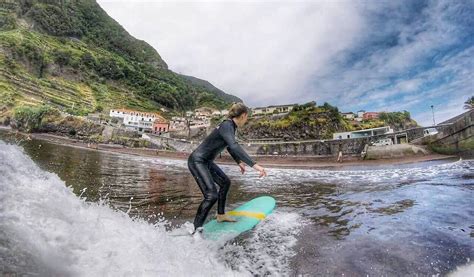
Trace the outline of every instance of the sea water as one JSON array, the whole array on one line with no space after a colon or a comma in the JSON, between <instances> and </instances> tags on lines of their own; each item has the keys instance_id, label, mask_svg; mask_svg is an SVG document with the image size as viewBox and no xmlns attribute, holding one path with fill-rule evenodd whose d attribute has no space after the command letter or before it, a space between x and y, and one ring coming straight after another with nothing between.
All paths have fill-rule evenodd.
<instances>
[{"instance_id":1,"label":"sea water","mask_svg":"<svg viewBox=\"0 0 474 277\"><path fill-rule=\"evenodd\" d=\"M207 241L197 237L177 235L189 232L194 214L202 197L184 161L121 155L56 145L34 140L20 145L0 143L0 272L46 276L243 276L260 275L281 276L302 274L315 275L425 275L473 273L472 260L474 256L474 192L474 162L460 160L393 166L343 168L339 170L268 169L269 177L260 179L254 171L241 175L236 166L222 166L233 182L227 204L231 208L260 195L271 195L277 199L277 207L274 213L252 231L228 243Z\"/></svg>"}]
</instances>

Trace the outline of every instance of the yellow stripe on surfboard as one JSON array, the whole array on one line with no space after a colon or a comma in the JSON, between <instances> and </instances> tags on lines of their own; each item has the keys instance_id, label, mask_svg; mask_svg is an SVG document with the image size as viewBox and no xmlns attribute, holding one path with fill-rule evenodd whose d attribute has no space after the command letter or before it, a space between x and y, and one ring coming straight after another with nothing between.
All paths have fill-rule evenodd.
<instances>
[{"instance_id":1,"label":"yellow stripe on surfboard","mask_svg":"<svg viewBox=\"0 0 474 277\"><path fill-rule=\"evenodd\" d=\"M245 211L230 211L226 214L233 216L242 216L249 217L261 220L265 219L266 215L264 213Z\"/></svg>"}]
</instances>

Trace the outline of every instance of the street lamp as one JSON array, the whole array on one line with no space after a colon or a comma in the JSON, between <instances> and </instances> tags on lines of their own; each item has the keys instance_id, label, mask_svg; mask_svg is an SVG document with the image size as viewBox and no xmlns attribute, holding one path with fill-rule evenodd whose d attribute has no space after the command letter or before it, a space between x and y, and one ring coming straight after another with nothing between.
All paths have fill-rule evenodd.
<instances>
[{"instance_id":1,"label":"street lamp","mask_svg":"<svg viewBox=\"0 0 474 277\"><path fill-rule=\"evenodd\" d=\"M433 120L433 125L436 125L435 120L434 111L434 107L435 106L431 105Z\"/></svg>"}]
</instances>

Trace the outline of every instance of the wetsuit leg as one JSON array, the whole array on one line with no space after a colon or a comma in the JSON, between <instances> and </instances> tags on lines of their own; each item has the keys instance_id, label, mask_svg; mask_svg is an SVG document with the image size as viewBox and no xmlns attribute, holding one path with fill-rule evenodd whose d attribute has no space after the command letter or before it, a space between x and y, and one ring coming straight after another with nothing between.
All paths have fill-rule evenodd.
<instances>
[{"instance_id":1,"label":"wetsuit leg","mask_svg":"<svg viewBox=\"0 0 474 277\"><path fill-rule=\"evenodd\" d=\"M195 161L191 156L188 160L188 167L196 181L199 187L204 196L204 199L201 203L197 211L196 216L194 220L194 225L195 229L202 226L210 210L217 200L218 196L217 189L215 185L209 169L209 163L205 162Z\"/></svg>"},{"instance_id":2,"label":"wetsuit leg","mask_svg":"<svg viewBox=\"0 0 474 277\"><path fill-rule=\"evenodd\" d=\"M227 176L215 163L211 162L209 165L210 172L214 182L218 184L220 188L218 194L218 214L224 214L225 212L225 206L227 194L229 190L231 182L229 178Z\"/></svg>"}]
</instances>

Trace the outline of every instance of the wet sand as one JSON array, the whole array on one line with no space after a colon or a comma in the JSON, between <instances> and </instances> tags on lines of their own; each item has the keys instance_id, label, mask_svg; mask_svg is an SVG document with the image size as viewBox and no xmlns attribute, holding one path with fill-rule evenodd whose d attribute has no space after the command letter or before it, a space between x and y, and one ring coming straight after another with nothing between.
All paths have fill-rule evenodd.
<instances>
[{"instance_id":1,"label":"wet sand","mask_svg":"<svg viewBox=\"0 0 474 277\"><path fill-rule=\"evenodd\" d=\"M454 156L435 154L428 154L426 155L409 156L401 158L384 159L376 160L362 160L357 156L345 156L343 163L338 163L335 156L306 156L258 155L251 155L259 164L266 167L283 168L317 169L328 168L333 168L358 166L394 165L448 159L454 159L458 157ZM28 134L18 133L19 139L33 139L42 140L57 144L90 149L94 151L102 151L126 154L153 157L184 160L189 156L189 153L145 148L131 148L113 144L89 144L79 140L51 134L37 133ZM219 163L226 164L232 164L234 163L231 157L227 155L223 155L215 160Z\"/></svg>"}]
</instances>

